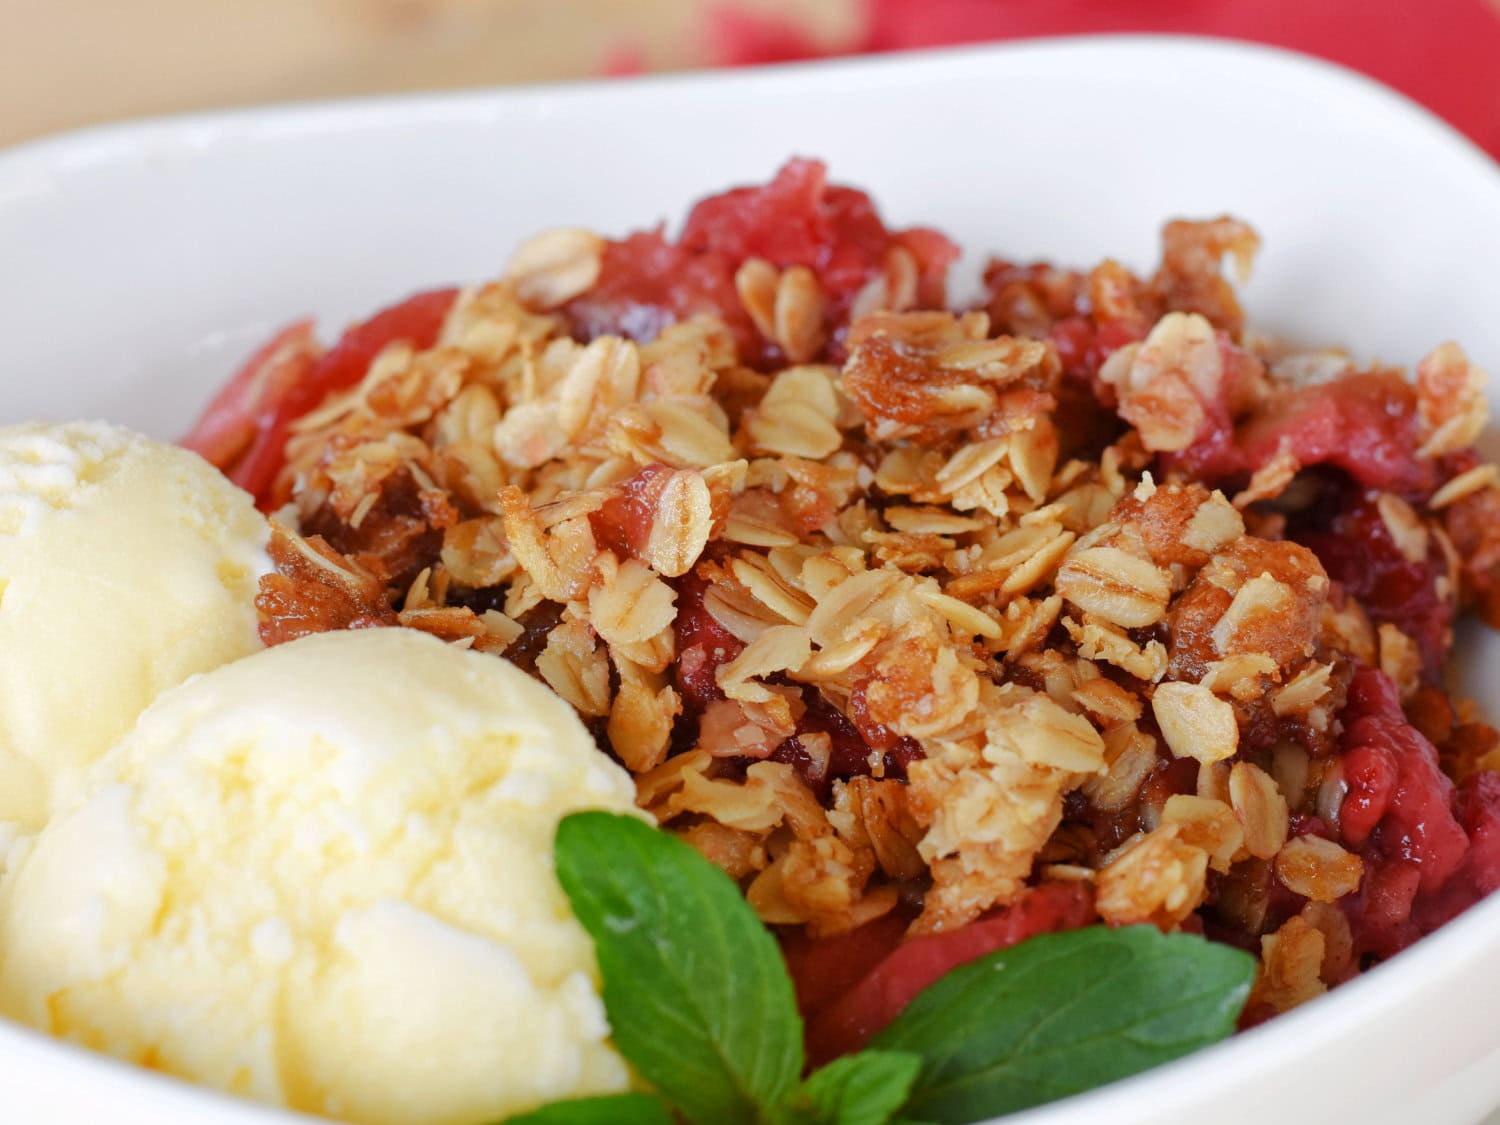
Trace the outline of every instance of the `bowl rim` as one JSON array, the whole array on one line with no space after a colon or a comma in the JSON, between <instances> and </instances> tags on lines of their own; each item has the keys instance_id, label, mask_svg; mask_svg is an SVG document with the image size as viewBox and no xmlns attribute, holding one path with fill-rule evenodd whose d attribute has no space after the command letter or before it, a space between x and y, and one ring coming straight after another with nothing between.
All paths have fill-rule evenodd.
<instances>
[{"instance_id":1,"label":"bowl rim","mask_svg":"<svg viewBox=\"0 0 1500 1125\"><path fill-rule=\"evenodd\" d=\"M629 76L574 79L532 83L470 86L436 90L299 99L146 115L73 127L0 146L0 178L37 164L59 172L85 170L92 164L115 159L150 141L187 149L202 148L228 137L237 140L320 131L330 126L366 128L389 124L392 117L489 117L511 105L542 101L567 102L599 98L645 100L665 92L708 85L727 91L793 83L832 85L894 71L914 73L980 66L990 60L1010 57L1168 52L1207 58L1217 55L1228 64L1264 68L1266 75L1278 71L1381 102L1422 130L1441 134L1464 151L1463 155L1500 184L1500 164L1456 127L1409 96L1372 77L1343 64L1291 48L1213 35L1152 32L1106 32L1075 35L1056 35L721 69L703 68Z\"/></svg>"},{"instance_id":2,"label":"bowl rim","mask_svg":"<svg viewBox=\"0 0 1500 1125\"><path fill-rule=\"evenodd\" d=\"M1376 104L1402 125L1402 137L1424 134L1444 142L1454 167L1493 197L1500 216L1500 165L1453 126L1405 95L1349 67L1289 49L1218 37L1148 33L1044 37L723 71L699 70L645 76L289 102L153 116L72 129L0 148L0 209L10 199L48 190L57 179L85 175L97 165L167 156L189 158L223 144L243 144L285 136L381 129L396 120L488 120L521 107L539 110L602 97L630 101L707 86L748 96L765 87L795 84L809 88L894 75L906 78L965 66L979 73L986 64L1066 57L1076 66L1095 58L1132 54L1158 60L1163 54L1221 63L1240 80L1279 78L1333 95ZM1485 938L1500 935L1499 893L1478 904L1398 956L1302 1007L1204 1050L1121 1081L1003 1118L1018 1125L1064 1125L1142 1100L1166 1112L1181 1098L1237 1087L1306 1051L1308 1043L1331 1042L1457 972ZM163 1114L202 1114L226 1125L269 1125L312 1118L155 1073L0 1018L0 1055L12 1077L26 1085L25 1067L63 1073Z\"/></svg>"}]
</instances>

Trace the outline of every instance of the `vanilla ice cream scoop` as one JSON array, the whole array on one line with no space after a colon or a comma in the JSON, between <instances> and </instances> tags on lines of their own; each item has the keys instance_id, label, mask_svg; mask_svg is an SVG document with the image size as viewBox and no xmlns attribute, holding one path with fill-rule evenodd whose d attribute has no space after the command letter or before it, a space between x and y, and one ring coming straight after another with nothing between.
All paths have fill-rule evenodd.
<instances>
[{"instance_id":1,"label":"vanilla ice cream scoop","mask_svg":"<svg viewBox=\"0 0 1500 1125\"><path fill-rule=\"evenodd\" d=\"M259 575L270 567L265 551L269 527L248 496L197 455L103 423L0 427L0 666L0 855L7 836L40 828L56 795L129 728L139 713L165 688L260 648L253 602Z\"/></svg>"},{"instance_id":2,"label":"vanilla ice cream scoop","mask_svg":"<svg viewBox=\"0 0 1500 1125\"><path fill-rule=\"evenodd\" d=\"M510 664L402 628L310 636L227 665L164 693L93 770L91 792L18 847L0 894L0 1013L117 1056L268 1102L372 1125L481 1125L556 1099L624 1090L629 1073L608 1039L593 949L553 873L553 837L560 818L579 809L633 810L633 782L595 744L568 704Z\"/></svg>"}]
</instances>

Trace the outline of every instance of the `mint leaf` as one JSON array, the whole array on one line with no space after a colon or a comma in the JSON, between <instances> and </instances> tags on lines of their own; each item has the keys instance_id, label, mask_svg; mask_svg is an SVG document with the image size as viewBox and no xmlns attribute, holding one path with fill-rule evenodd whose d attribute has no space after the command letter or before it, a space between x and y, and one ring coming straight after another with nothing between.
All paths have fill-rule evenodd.
<instances>
[{"instance_id":1,"label":"mint leaf","mask_svg":"<svg viewBox=\"0 0 1500 1125\"><path fill-rule=\"evenodd\" d=\"M658 1099L644 1094L629 1093L619 1095L588 1098L554 1103L524 1115L507 1119L505 1125L674 1125L674 1118Z\"/></svg>"},{"instance_id":2,"label":"mint leaf","mask_svg":"<svg viewBox=\"0 0 1500 1125\"><path fill-rule=\"evenodd\" d=\"M918 1055L890 1051L869 1050L839 1059L824 1066L807 1079L794 1097L791 1109L785 1119L788 1125L810 1123L817 1125L886 1125L903 1105L921 1068L922 1060Z\"/></svg>"},{"instance_id":3,"label":"mint leaf","mask_svg":"<svg viewBox=\"0 0 1500 1125\"><path fill-rule=\"evenodd\" d=\"M556 836L556 870L578 918L594 939L603 981L603 998L617 1047L664 1098L695 1122L752 1125L783 1103L796 1085L803 1063L802 1027L789 977L776 944L732 881L685 843L634 818L587 811L563 819Z\"/></svg>"},{"instance_id":4,"label":"mint leaf","mask_svg":"<svg viewBox=\"0 0 1500 1125\"><path fill-rule=\"evenodd\" d=\"M1099 927L1040 936L956 968L920 994L872 1044L875 1048L921 1054L924 1065L904 1113L939 1123L962 1123L1008 1113L1097 1087L1181 1056L1230 1035L1253 982L1256 962L1242 951L1186 934L1164 935L1148 925L1116 930Z\"/></svg>"}]
</instances>

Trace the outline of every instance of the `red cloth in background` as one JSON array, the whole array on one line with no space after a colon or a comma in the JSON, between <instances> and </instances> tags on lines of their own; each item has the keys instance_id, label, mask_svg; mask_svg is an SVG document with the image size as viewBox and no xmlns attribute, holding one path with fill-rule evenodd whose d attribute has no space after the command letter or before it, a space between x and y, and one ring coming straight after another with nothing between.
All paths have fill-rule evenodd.
<instances>
[{"instance_id":1,"label":"red cloth in background","mask_svg":"<svg viewBox=\"0 0 1500 1125\"><path fill-rule=\"evenodd\" d=\"M818 43L795 21L767 17L726 4L711 10L705 28L709 62L733 66L1017 38L1111 32L1176 32L1244 39L1290 48L1336 61L1385 82L1432 109L1493 154L1500 155L1500 0L863 0L863 28L849 43Z\"/></svg>"}]
</instances>

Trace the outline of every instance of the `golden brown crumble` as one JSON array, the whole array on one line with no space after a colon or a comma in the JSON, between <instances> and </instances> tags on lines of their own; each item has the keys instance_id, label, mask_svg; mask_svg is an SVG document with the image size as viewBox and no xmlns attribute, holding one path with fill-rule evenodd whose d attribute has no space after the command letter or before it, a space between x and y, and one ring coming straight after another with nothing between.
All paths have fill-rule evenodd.
<instances>
[{"instance_id":1,"label":"golden brown crumble","mask_svg":"<svg viewBox=\"0 0 1500 1125\"><path fill-rule=\"evenodd\" d=\"M604 241L584 230L551 231L518 249L504 280L462 294L434 348L386 347L357 387L334 394L295 424L281 478L290 491L258 603L269 645L319 630L402 625L512 658L567 699L637 781L641 805L739 882L766 922L832 936L900 911L914 932L945 932L1014 902L1039 879L1088 882L1102 920L1176 927L1204 917L1259 944L1263 965L1255 1000L1281 1011L1354 972L1349 922L1336 906L1361 892L1361 857L1318 832L1335 827L1344 784L1330 759L1354 668L1382 668L1459 777L1496 759L1494 731L1460 719L1426 674L1420 641L1370 613L1287 529L1303 509L1310 475L1286 442L1243 471L1227 496L1170 458L1195 448L1221 408L1240 419L1287 390L1288 372L1349 366L1340 355L1291 355L1250 337L1220 259L1247 261L1258 239L1242 222L1169 223L1160 270L1144 281L1111 261L1086 274L995 264L984 311L918 311L916 260L900 246L852 301L852 323L831 336L832 306L813 270L750 258L732 276L742 314L785 362L755 370L727 324L704 314L669 324L647 343L612 335L575 341L558 311L599 282ZM1373 501L1386 535L1413 568L1446 551L1448 594L1500 619L1500 474L1464 454L1485 419L1480 372L1447 345L1416 369L1420 456L1441 469L1427 498L1392 488ZM1081 307L1134 335L1105 358L1085 410L1054 331Z\"/></svg>"}]
</instances>

